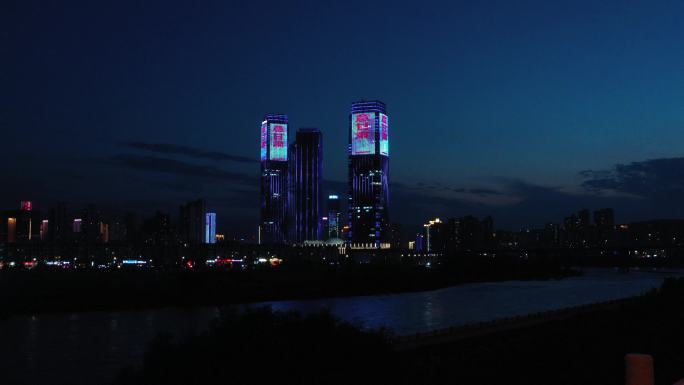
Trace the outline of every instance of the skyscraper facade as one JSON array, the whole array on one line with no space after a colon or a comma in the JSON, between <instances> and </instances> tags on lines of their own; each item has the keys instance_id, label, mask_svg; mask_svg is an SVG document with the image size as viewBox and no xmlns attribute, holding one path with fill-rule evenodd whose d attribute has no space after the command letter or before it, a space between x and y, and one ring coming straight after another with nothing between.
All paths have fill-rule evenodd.
<instances>
[{"instance_id":1,"label":"skyscraper facade","mask_svg":"<svg viewBox=\"0 0 684 385\"><path fill-rule=\"evenodd\" d=\"M206 206L206 202L201 199L189 202L181 206L179 212L179 233L182 242L189 244L200 244L205 242L205 236Z\"/></svg>"},{"instance_id":2,"label":"skyscraper facade","mask_svg":"<svg viewBox=\"0 0 684 385\"><path fill-rule=\"evenodd\" d=\"M286 241L287 229L286 225L288 196L288 115L276 114L267 114L261 124L260 149L261 176L260 185L260 213L259 236L260 243L281 243Z\"/></svg>"},{"instance_id":3,"label":"skyscraper facade","mask_svg":"<svg viewBox=\"0 0 684 385\"><path fill-rule=\"evenodd\" d=\"M445 223L438 218L433 219L435 220L431 220L427 223L423 225L425 230L425 251L430 252L443 252L446 246L446 240L447 227Z\"/></svg>"},{"instance_id":4,"label":"skyscraper facade","mask_svg":"<svg viewBox=\"0 0 684 385\"><path fill-rule=\"evenodd\" d=\"M68 240L69 230L69 220L66 203L60 202L55 207L49 210L49 222L50 224L48 228L49 238L52 241L62 242Z\"/></svg>"},{"instance_id":5,"label":"skyscraper facade","mask_svg":"<svg viewBox=\"0 0 684 385\"><path fill-rule=\"evenodd\" d=\"M16 237L17 229L16 231L17 223L17 218L15 217L8 217L7 220L7 243L12 243L16 242Z\"/></svg>"},{"instance_id":6,"label":"skyscraper facade","mask_svg":"<svg viewBox=\"0 0 684 385\"><path fill-rule=\"evenodd\" d=\"M205 243L210 244L216 243L216 213L206 213L205 220Z\"/></svg>"},{"instance_id":7,"label":"skyscraper facade","mask_svg":"<svg viewBox=\"0 0 684 385\"><path fill-rule=\"evenodd\" d=\"M290 186L290 213L288 225L290 229L290 241L298 243L308 240L320 240L322 231L321 216L322 211L321 202L322 193L321 186L323 167L322 135L320 130L314 128L298 129L296 139L290 148L289 180Z\"/></svg>"},{"instance_id":8,"label":"skyscraper facade","mask_svg":"<svg viewBox=\"0 0 684 385\"><path fill-rule=\"evenodd\" d=\"M340 238L340 205L339 196L336 194L330 194L327 201L328 213L328 232L327 236L331 239L336 238Z\"/></svg>"},{"instance_id":9,"label":"skyscraper facade","mask_svg":"<svg viewBox=\"0 0 684 385\"><path fill-rule=\"evenodd\" d=\"M348 209L349 231L348 242L358 248L389 248L388 237L389 213L389 161L388 118L385 104L380 101L360 101L352 103L349 119L348 175L349 201Z\"/></svg>"},{"instance_id":10,"label":"skyscraper facade","mask_svg":"<svg viewBox=\"0 0 684 385\"><path fill-rule=\"evenodd\" d=\"M601 229L607 229L612 228L615 224L614 216L614 212L612 208L606 208L602 209L594 211L594 221L596 226Z\"/></svg>"}]
</instances>

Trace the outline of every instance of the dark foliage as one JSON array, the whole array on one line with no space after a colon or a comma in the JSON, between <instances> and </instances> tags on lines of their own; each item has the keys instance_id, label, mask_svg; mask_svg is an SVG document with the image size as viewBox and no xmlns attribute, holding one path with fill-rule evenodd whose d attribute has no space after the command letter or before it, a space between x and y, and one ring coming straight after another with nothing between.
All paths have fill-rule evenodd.
<instances>
[{"instance_id":1,"label":"dark foliage","mask_svg":"<svg viewBox=\"0 0 684 385\"><path fill-rule=\"evenodd\" d=\"M268 383L291 384L325 384L382 383L392 377L392 364L396 357L383 331L365 331L358 327L341 321L327 312L316 313L304 316L296 312L273 312L268 307L223 315L208 331L198 336L182 341L174 341L169 335L161 335L151 344L141 370L123 372L116 384L264 384Z\"/></svg>"}]
</instances>

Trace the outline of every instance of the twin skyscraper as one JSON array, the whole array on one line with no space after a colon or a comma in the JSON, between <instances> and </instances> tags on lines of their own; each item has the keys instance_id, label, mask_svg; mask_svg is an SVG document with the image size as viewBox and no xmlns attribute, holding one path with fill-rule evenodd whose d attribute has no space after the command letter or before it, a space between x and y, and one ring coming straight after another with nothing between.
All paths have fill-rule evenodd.
<instances>
[{"instance_id":1,"label":"twin skyscraper","mask_svg":"<svg viewBox=\"0 0 684 385\"><path fill-rule=\"evenodd\" d=\"M294 244L323 239L322 219L324 211L322 206L323 156L322 133L319 129L303 128L298 130L293 144L288 142L288 116L279 114L267 114L261 124L261 146L260 150L261 172L261 216L259 228L259 243L289 243ZM361 101L352 103L348 128L348 197L346 242L354 249L374 249L389 248L389 120L384 102L379 101Z\"/></svg>"}]
</instances>

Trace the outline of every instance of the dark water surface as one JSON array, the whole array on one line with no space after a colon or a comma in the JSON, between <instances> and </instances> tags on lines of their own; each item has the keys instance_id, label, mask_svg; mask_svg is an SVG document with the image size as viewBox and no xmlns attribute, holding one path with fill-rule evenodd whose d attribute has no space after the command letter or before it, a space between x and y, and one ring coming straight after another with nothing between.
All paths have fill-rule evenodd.
<instances>
[{"instance_id":1,"label":"dark water surface","mask_svg":"<svg viewBox=\"0 0 684 385\"><path fill-rule=\"evenodd\" d=\"M202 307L44 315L15 317L0 322L0 384L109 384L121 367L140 363L148 342L159 332L166 331L180 336L195 333L205 328L222 310L218 307ZM367 327L387 326L397 334L409 334L488 320L634 296L659 286L667 274L659 272L640 272L620 273L610 270L587 270L584 276L557 281L516 281L470 284L425 292L314 300L266 302L276 310L298 310L306 312L327 308L340 317L349 321L362 323Z\"/></svg>"}]
</instances>

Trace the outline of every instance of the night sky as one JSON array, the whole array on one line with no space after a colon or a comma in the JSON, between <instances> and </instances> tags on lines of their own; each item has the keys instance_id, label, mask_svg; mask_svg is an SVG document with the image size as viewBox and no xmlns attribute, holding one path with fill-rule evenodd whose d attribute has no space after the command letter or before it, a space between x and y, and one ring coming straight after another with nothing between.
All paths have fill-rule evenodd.
<instances>
[{"instance_id":1,"label":"night sky","mask_svg":"<svg viewBox=\"0 0 684 385\"><path fill-rule=\"evenodd\" d=\"M583 208L614 207L618 221L684 217L684 26L684 3L673 1L455 1L451 2L293 1L143 1L9 1L0 4L0 126L2 131L0 209L17 208L21 199L32 199L39 210L65 200L74 210L91 202L108 210L133 210L149 214L158 208L177 216L177 205L200 196L218 213L220 231L254 233L258 222L259 126L265 112L284 113L290 116L291 134L299 127L318 127L323 131L326 189L346 195L347 136L349 103L362 98L386 101L390 118L391 219L409 228L435 216L493 215L496 228L537 227Z\"/></svg>"}]
</instances>

